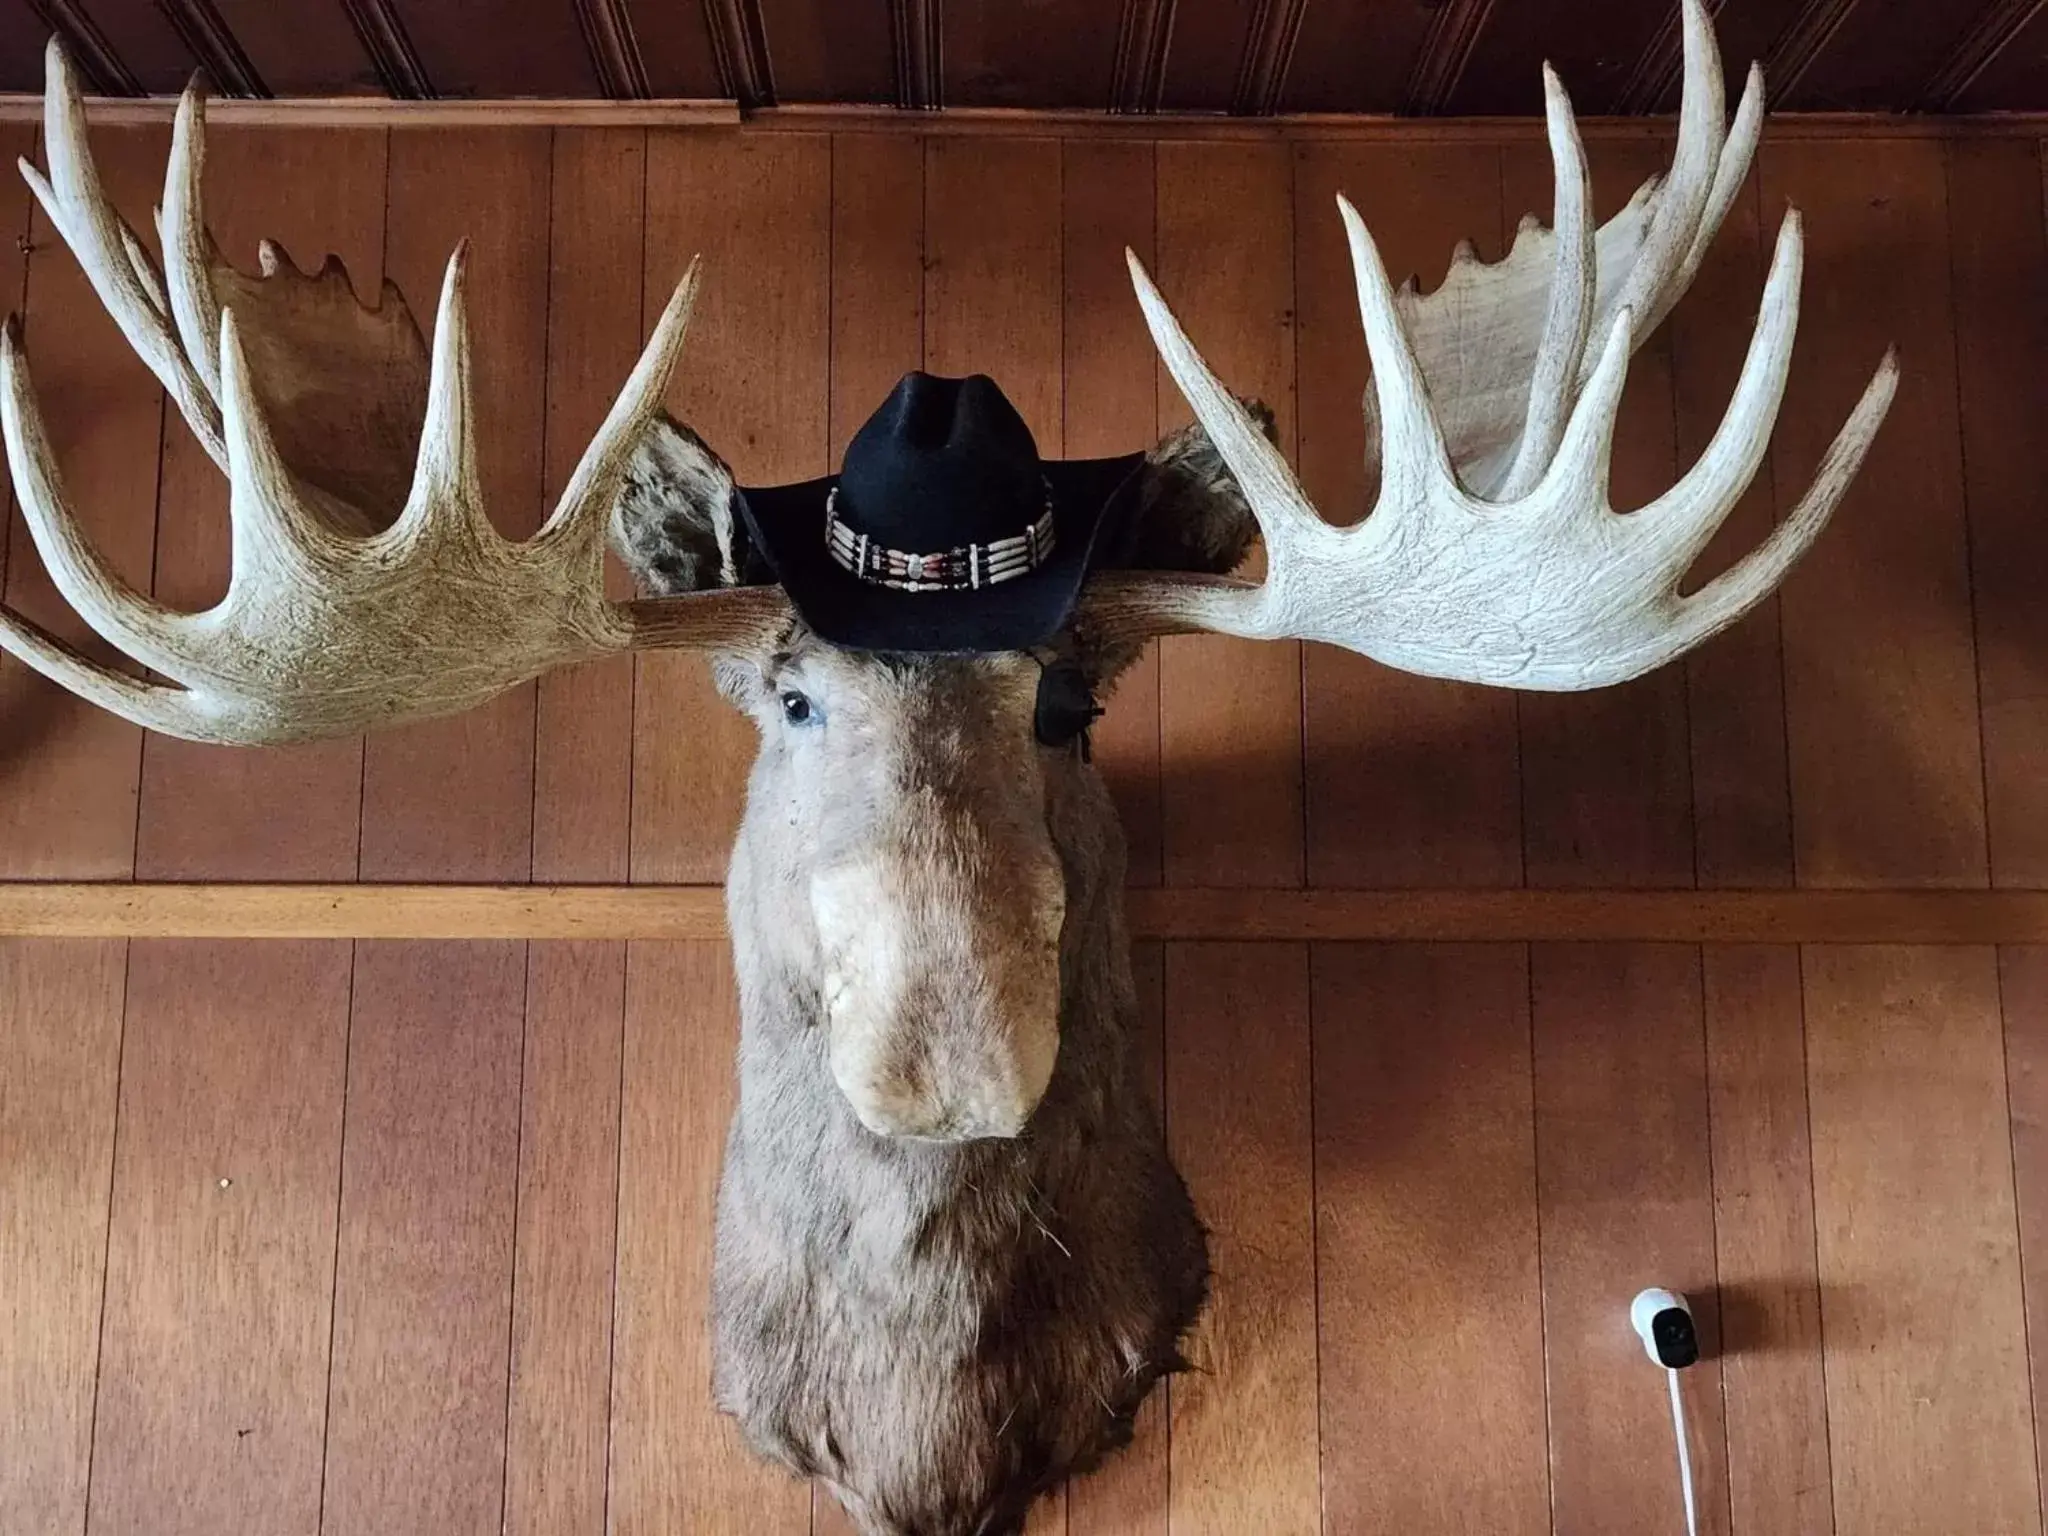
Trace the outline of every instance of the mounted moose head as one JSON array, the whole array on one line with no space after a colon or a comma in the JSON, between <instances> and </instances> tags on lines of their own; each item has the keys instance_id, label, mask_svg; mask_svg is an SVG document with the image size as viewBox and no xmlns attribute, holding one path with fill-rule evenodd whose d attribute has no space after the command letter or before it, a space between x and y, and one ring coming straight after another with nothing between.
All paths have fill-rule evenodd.
<instances>
[{"instance_id":1,"label":"mounted moose head","mask_svg":"<svg viewBox=\"0 0 2048 1536\"><path fill-rule=\"evenodd\" d=\"M1317 514L1254 416L1212 375L1135 259L1131 271L1154 341L1201 423L1145 455L1116 568L1095 570L1059 632L1025 649L981 654L875 653L821 640L777 586L746 583L757 566L726 466L660 409L697 293L693 264L549 520L530 541L507 542L486 517L476 471L462 253L449 264L430 352L395 288L365 309L336 264L309 278L266 243L258 277L222 260L200 217L202 101L181 102L160 218L162 270L100 192L73 74L53 43L45 110L49 176L23 171L105 305L232 484L232 578L224 600L205 614L173 613L122 582L71 516L14 324L0 347L0 416L19 502L56 587L96 631L165 681L105 667L2 609L0 645L62 686L144 727L200 741L254 745L341 735L466 709L554 667L642 648L701 649L763 736L727 891L743 1010L739 1097L722 1180L715 1299L719 1398L764 1453L827 1481L874 1536L995 1536L1020 1528L1029 1501L1119 1444L1156 1377L1174 1368L1207 1284L1203 1237L1132 1066L1133 987L1121 917L1122 843L1106 793L1083 754L1033 731L1042 671L1053 663L1105 687L1151 635L1193 631L1325 641L1428 676L1531 689L1586 689L1635 678L1700 644L1763 601L1817 536L1860 465L1896 386L1887 356L1798 506L1756 552L1690 596L1679 583L1760 466L1788 372L1802 268L1798 215L1786 216L1735 399L1707 452L1668 494L1624 516L1607 504L1608 458L1629 356L1681 297L1747 173L1763 114L1754 71L1730 128L1715 44L1700 0L1684 0L1685 86L1673 167L1596 232L1571 106L1546 70L1556 229L1527 220L1508 258L1486 266L1462 252L1435 294L1393 290L1359 214L1341 200L1374 377L1370 414L1379 501L1364 522L1336 527ZM600 590L608 530L653 597L614 604ZM1267 546L1262 582L1228 577L1256 536Z\"/></svg>"}]
</instances>

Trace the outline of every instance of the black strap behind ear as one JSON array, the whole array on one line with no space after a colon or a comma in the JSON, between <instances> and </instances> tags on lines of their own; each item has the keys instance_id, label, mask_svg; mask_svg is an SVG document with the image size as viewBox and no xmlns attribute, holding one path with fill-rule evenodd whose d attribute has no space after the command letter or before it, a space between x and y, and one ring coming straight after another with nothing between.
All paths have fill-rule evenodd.
<instances>
[{"instance_id":1,"label":"black strap behind ear","mask_svg":"<svg viewBox=\"0 0 2048 1536\"><path fill-rule=\"evenodd\" d=\"M1034 729L1037 740L1045 746L1058 748L1070 745L1078 739L1083 760L1090 756L1088 730L1103 711L1095 700L1089 678L1081 666L1070 660L1043 666L1036 698Z\"/></svg>"}]
</instances>

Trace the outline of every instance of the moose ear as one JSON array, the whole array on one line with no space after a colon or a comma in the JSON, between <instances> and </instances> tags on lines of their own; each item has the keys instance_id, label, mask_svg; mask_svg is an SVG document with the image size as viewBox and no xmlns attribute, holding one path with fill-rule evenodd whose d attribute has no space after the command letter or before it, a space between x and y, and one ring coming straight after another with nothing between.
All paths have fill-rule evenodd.
<instances>
[{"instance_id":1,"label":"moose ear","mask_svg":"<svg viewBox=\"0 0 2048 1536\"><path fill-rule=\"evenodd\" d=\"M749 584L759 579L758 563L735 505L735 483L729 467L692 432L664 412L656 418L630 461L612 520L612 543L643 591L658 597L718 587Z\"/></svg>"},{"instance_id":2,"label":"moose ear","mask_svg":"<svg viewBox=\"0 0 2048 1536\"><path fill-rule=\"evenodd\" d=\"M1257 524L1240 487L1202 427L1190 425L1167 435L1147 453L1138 490L1139 500L1125 550L1115 563L1125 568L1223 574L1240 564L1257 538ZM1262 402L1247 399L1246 406L1269 439L1276 439L1275 415Z\"/></svg>"}]
</instances>

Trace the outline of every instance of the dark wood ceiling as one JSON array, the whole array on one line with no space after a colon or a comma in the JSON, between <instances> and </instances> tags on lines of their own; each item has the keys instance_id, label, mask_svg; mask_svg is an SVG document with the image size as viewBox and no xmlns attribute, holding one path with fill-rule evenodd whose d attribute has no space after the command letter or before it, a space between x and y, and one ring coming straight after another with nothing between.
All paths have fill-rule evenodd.
<instances>
[{"instance_id":1,"label":"dark wood ceiling","mask_svg":"<svg viewBox=\"0 0 2048 1536\"><path fill-rule=\"evenodd\" d=\"M1540 111L1537 60L1551 58L1585 114L1658 113L1674 104L1677 65L1674 0L450 0L0 0L0 89L38 90L40 44L53 30L65 36L96 90L109 95L172 93L201 65L225 94L256 96L363 94L455 98L733 97L748 106L815 102L1155 111L1498 115ZM1719 34L1730 62L1761 59L1781 111L2048 111L2048 0L1716 0Z\"/></svg>"}]
</instances>

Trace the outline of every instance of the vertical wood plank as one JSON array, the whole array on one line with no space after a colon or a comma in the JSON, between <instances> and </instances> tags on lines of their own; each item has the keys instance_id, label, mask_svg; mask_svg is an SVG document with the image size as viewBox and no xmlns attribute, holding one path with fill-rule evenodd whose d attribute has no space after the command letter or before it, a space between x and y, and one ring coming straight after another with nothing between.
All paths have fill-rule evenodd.
<instances>
[{"instance_id":1,"label":"vertical wood plank","mask_svg":"<svg viewBox=\"0 0 2048 1536\"><path fill-rule=\"evenodd\" d=\"M1293 887L1303 880L1301 645L1193 635L1160 642L1163 874L1166 883ZM1285 145L1187 142L1158 146L1157 280L1181 321L1220 378L1239 395L1263 399L1277 414L1281 447L1293 456L1295 394L1292 166ZM1177 426L1192 417L1161 366L1159 394L1161 427Z\"/></svg>"},{"instance_id":2,"label":"vertical wood plank","mask_svg":"<svg viewBox=\"0 0 2048 1536\"><path fill-rule=\"evenodd\" d=\"M351 1020L324 1519L327 1532L495 1532L503 1523L509 1336L519 1144L519 1089L526 979L524 945L395 942L358 945ZM392 277L421 304L458 239L471 238L469 311L478 375L494 385L478 394L479 465L494 520L510 535L531 531L541 513L548 244L532 236L548 224L551 146L547 133L516 128L391 138L387 262ZM361 873L368 879L524 879L531 873L535 692L527 687L461 718L381 734L366 745Z\"/></svg>"},{"instance_id":3,"label":"vertical wood plank","mask_svg":"<svg viewBox=\"0 0 2048 1536\"><path fill-rule=\"evenodd\" d=\"M1156 355L1131 288L1123 251L1132 249L1149 267L1155 260L1156 161L1151 144L1068 141L1063 144L1063 235L1064 439L1068 456L1101 457L1150 448L1158 436ZM1161 879L1159 649L1153 643L1117 682L1093 738L1093 754L1115 800L1127 842L1129 884L1155 887Z\"/></svg>"},{"instance_id":4,"label":"vertical wood plank","mask_svg":"<svg viewBox=\"0 0 2048 1536\"><path fill-rule=\"evenodd\" d=\"M1527 952L1521 945L1323 945L1313 950L1315 1172L1321 1345L1324 1520L1331 1531L1484 1531L1502 1536L1546 1536L1550 1529L1545 1437L1544 1324L1539 1271Z\"/></svg>"},{"instance_id":5,"label":"vertical wood plank","mask_svg":"<svg viewBox=\"0 0 2048 1536\"><path fill-rule=\"evenodd\" d=\"M742 484L782 483L822 475L827 467L830 262L830 141L825 137L658 132L649 135L646 296L650 307L662 304L693 252L702 252L706 270L688 354L671 389L669 408L730 463ZM646 881L714 882L723 878L744 798L755 738L748 724L718 698L701 657L651 653L637 662L631 878Z\"/></svg>"},{"instance_id":6,"label":"vertical wood plank","mask_svg":"<svg viewBox=\"0 0 2048 1536\"><path fill-rule=\"evenodd\" d=\"M1683 1521L1676 1465L1650 1447L1669 1447L1671 1430L1664 1386L1625 1321L1629 1300L1643 1287L1659 1284L1687 1295L1699 1324L1705 1358L1686 1373L1697 1442L1715 1449L1694 1459L1701 1531L1726 1531L1728 1512L1716 1354L1715 1274L1699 951L1686 945L1534 945L1531 956L1537 1146L1554 1519L1559 1531L1635 1536Z\"/></svg>"},{"instance_id":7,"label":"vertical wood plank","mask_svg":"<svg viewBox=\"0 0 2048 1536\"><path fill-rule=\"evenodd\" d=\"M1176 944L1166 947L1166 1097L1169 1147L1209 1228L1213 1279L1210 1303L1188 1352L1196 1370L1170 1382L1171 1528L1176 1536L1216 1536L1253 1530L1285 1536L1319 1532L1317 1307L1307 947L1295 944Z\"/></svg>"},{"instance_id":8,"label":"vertical wood plank","mask_svg":"<svg viewBox=\"0 0 2048 1536\"><path fill-rule=\"evenodd\" d=\"M1512 886L1522 883L1522 843L1515 694L1505 690L1463 686L1404 674L1331 646L1304 647L1305 779L1309 884L1345 887ZM1296 265L1299 288L1300 470L1305 488L1327 519L1350 524L1368 513L1378 485L1365 474L1363 400L1369 369L1348 254L1334 199L1341 191L1357 203L1392 273L1418 273L1434 287L1459 241L1469 239L1487 260L1501 255L1500 149L1492 145L1309 145L1296 149Z\"/></svg>"},{"instance_id":9,"label":"vertical wood plank","mask_svg":"<svg viewBox=\"0 0 2048 1536\"><path fill-rule=\"evenodd\" d=\"M2039 489L2048 477L2048 451L2039 428L2048 411L2038 360L2048 353L2048 242L2044 235L2042 168L2036 141L1959 139L1947 146L1949 232L1954 278L1954 321L1982 717L1991 881L2000 885L2048 885L2048 789L2039 765L2048 760L2048 613L2033 578L2048 567L2048 523L2040 515Z\"/></svg>"},{"instance_id":10,"label":"vertical wood plank","mask_svg":"<svg viewBox=\"0 0 2048 1536\"><path fill-rule=\"evenodd\" d=\"M681 1530L713 1536L781 1536L810 1529L810 1502L805 1486L753 1456L734 1425L712 1406L709 1295L716 1183L733 1097L733 1056L737 1040L737 1003L729 956L723 944L637 943L630 947L627 991L609 1529L618 1536L653 1536Z\"/></svg>"},{"instance_id":11,"label":"vertical wood plank","mask_svg":"<svg viewBox=\"0 0 2048 1536\"><path fill-rule=\"evenodd\" d=\"M1802 339L1772 451L1781 498L1799 495L1888 342L1897 341L1906 360L1898 395L1859 479L1823 539L1786 584L1782 598L1795 843L1800 883L1829 886L1982 886L1987 877L1983 784L1966 557L1942 146L1932 141L1787 142L1768 146L1761 157L1765 207L1795 203L1807 217Z\"/></svg>"},{"instance_id":12,"label":"vertical wood plank","mask_svg":"<svg viewBox=\"0 0 2048 1536\"><path fill-rule=\"evenodd\" d=\"M1706 946L1701 953L1705 1013L1731 1527L1736 1536L1825 1536L1833 1530L1806 1088L1804 1025L1797 952L1760 946ZM1696 869L1701 886L1773 887L1792 884L1793 869L1779 618L1774 600L1686 660ZM1754 309L1766 266L1754 173L1670 326L1679 459L1688 465L1706 448L1731 396L1749 338L1726 317ZM1774 522L1774 488L1768 463L1706 553L1693 582L1707 580L1763 541Z\"/></svg>"},{"instance_id":13,"label":"vertical wood plank","mask_svg":"<svg viewBox=\"0 0 2048 1536\"><path fill-rule=\"evenodd\" d=\"M831 464L836 469L849 438L884 400L903 374L918 369L923 361L925 150L919 139L874 134L841 134L832 139L830 260L831 278L831 367L828 439Z\"/></svg>"},{"instance_id":14,"label":"vertical wood plank","mask_svg":"<svg viewBox=\"0 0 2048 1536\"><path fill-rule=\"evenodd\" d=\"M1999 955L1999 984L2003 1025L2030 1382L2034 1412L2036 1483L2048 1494L2048 1424L2043 1421L2039 1406L2048 1399L2048 1280L2042 1273L2048 1261L2048 946L2003 948Z\"/></svg>"},{"instance_id":15,"label":"vertical wood plank","mask_svg":"<svg viewBox=\"0 0 2048 1536\"><path fill-rule=\"evenodd\" d=\"M604 1530L626 946L622 942L538 943L528 946L508 1417L505 1529L509 1536L597 1536ZM559 130L553 138L544 483L549 501L559 494L635 359L641 340L646 135L634 130ZM633 712L633 663L620 659L542 678L537 694L534 874L543 880L621 880L628 870Z\"/></svg>"},{"instance_id":16,"label":"vertical wood plank","mask_svg":"<svg viewBox=\"0 0 2048 1536\"><path fill-rule=\"evenodd\" d=\"M1837 1529L1845 1536L1973 1531L2034 1532L2042 1529L2028 1384L2011 1135L1994 956L1986 950L1813 947L1804 954L1816 1202Z\"/></svg>"},{"instance_id":17,"label":"vertical wood plank","mask_svg":"<svg viewBox=\"0 0 2048 1536\"><path fill-rule=\"evenodd\" d=\"M93 1530L207 1533L250 1526L312 1534L319 1524L352 946L346 943L164 943L133 945L92 1483ZM210 748L153 735L144 741L136 873L145 879L349 879L355 874L362 760L358 740L271 751ZM253 269L257 240L274 236L311 268L331 249L345 259L360 292L376 293L381 279L387 138L383 133L310 135L274 130L217 133L209 145L209 225L230 258ZM225 592L229 564L226 482L182 425L165 431L156 594L175 608L197 612Z\"/></svg>"},{"instance_id":18,"label":"vertical wood plank","mask_svg":"<svg viewBox=\"0 0 2048 1536\"><path fill-rule=\"evenodd\" d=\"M1629 684L1582 693L1529 693L1520 699L1524 825L1528 883L1537 886L1686 886L1693 883L1690 776L1684 669L1669 666ZM1621 511L1641 506L1667 490L1677 479L1670 338L1666 331L1651 339L1633 358L1612 455L1611 502ZM1604 217L1622 205L1644 179L1666 168L1669 154L1657 143L1603 146L1592 173L1596 215ZM1503 151L1504 207L1509 210L1549 207L1554 179L1547 151L1530 143Z\"/></svg>"},{"instance_id":19,"label":"vertical wood plank","mask_svg":"<svg viewBox=\"0 0 2048 1536\"><path fill-rule=\"evenodd\" d=\"M33 1536L73 1536L84 1529L120 1061L126 945L115 941L0 941L0 1166L0 1442L0 1528ZM0 260L9 307L26 303L27 338L48 430L86 534L124 577L148 587L154 540L161 393L101 310L73 259L40 215L31 226L27 189L0 183L0 226L43 245L31 269L19 245ZM140 732L45 683L9 657L0 661L0 877L126 878L132 871ZM166 137L158 131L95 134L94 148L107 194L140 230L161 180ZM17 514L9 519L4 593L9 605L75 643L89 633L52 589ZM15 156L32 153L33 132L9 129L0 141Z\"/></svg>"},{"instance_id":20,"label":"vertical wood plank","mask_svg":"<svg viewBox=\"0 0 2048 1536\"><path fill-rule=\"evenodd\" d=\"M926 140L926 259L924 368L952 377L980 373L993 377L1030 427L1042 457L1063 455L1061 308L1061 149L1057 140L957 139Z\"/></svg>"}]
</instances>

